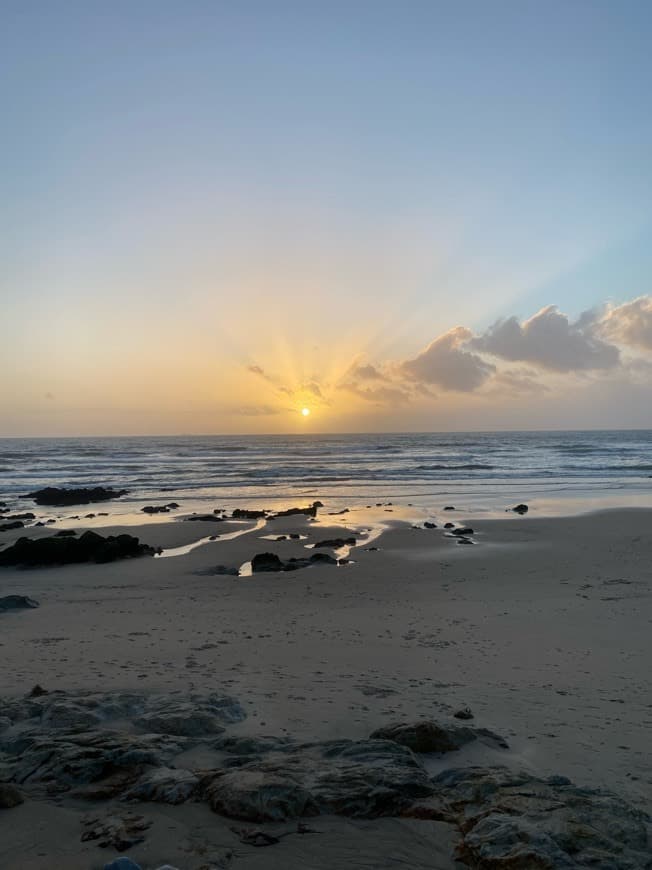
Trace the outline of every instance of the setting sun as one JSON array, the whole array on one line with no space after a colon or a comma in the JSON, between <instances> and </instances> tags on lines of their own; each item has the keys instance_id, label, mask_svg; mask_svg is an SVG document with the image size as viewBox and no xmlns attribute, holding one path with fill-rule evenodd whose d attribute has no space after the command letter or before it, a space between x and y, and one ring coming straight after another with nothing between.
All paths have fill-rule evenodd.
<instances>
[{"instance_id":1,"label":"setting sun","mask_svg":"<svg viewBox=\"0 0 652 870\"><path fill-rule=\"evenodd\" d=\"M310 414L311 413L309 408L305 407L301 410L301 414L305 417L309 416Z\"/></svg>"}]
</instances>

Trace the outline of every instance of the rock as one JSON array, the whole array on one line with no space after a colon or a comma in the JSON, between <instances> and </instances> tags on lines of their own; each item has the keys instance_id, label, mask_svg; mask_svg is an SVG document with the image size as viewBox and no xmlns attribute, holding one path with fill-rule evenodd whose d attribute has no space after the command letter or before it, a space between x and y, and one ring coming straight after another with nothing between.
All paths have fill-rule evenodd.
<instances>
[{"instance_id":1,"label":"rock","mask_svg":"<svg viewBox=\"0 0 652 870\"><path fill-rule=\"evenodd\" d=\"M123 796L122 800L130 800L149 801L176 805L185 802L195 795L199 781L197 775L187 770L163 767L149 772L136 782Z\"/></svg>"},{"instance_id":2,"label":"rock","mask_svg":"<svg viewBox=\"0 0 652 870\"><path fill-rule=\"evenodd\" d=\"M56 532L54 537L75 537L77 533L73 530L64 529Z\"/></svg>"},{"instance_id":3,"label":"rock","mask_svg":"<svg viewBox=\"0 0 652 870\"><path fill-rule=\"evenodd\" d=\"M86 514L84 518L88 518L90 519L95 518L96 515L93 513L88 513L90 514Z\"/></svg>"},{"instance_id":4,"label":"rock","mask_svg":"<svg viewBox=\"0 0 652 870\"><path fill-rule=\"evenodd\" d=\"M23 513L15 514L5 516L3 519L8 521L29 520L33 520L36 518L34 513L28 512Z\"/></svg>"},{"instance_id":5,"label":"rock","mask_svg":"<svg viewBox=\"0 0 652 870\"><path fill-rule=\"evenodd\" d=\"M309 562L313 564L331 564L329 565L337 564L337 560L331 556L325 553L313 553L309 558Z\"/></svg>"},{"instance_id":6,"label":"rock","mask_svg":"<svg viewBox=\"0 0 652 870\"><path fill-rule=\"evenodd\" d=\"M153 733L192 737L200 737L222 733L224 729L217 718L212 714L195 709L192 705L180 705L167 711L153 712L147 713L135 720L135 724L140 728Z\"/></svg>"},{"instance_id":7,"label":"rock","mask_svg":"<svg viewBox=\"0 0 652 870\"><path fill-rule=\"evenodd\" d=\"M31 698L36 698L48 694L47 690L43 689L39 684L35 684L35 685L31 690L27 696Z\"/></svg>"},{"instance_id":8,"label":"rock","mask_svg":"<svg viewBox=\"0 0 652 870\"><path fill-rule=\"evenodd\" d=\"M0 783L0 809L10 809L24 803L24 798L18 789L13 785L9 783Z\"/></svg>"},{"instance_id":9,"label":"rock","mask_svg":"<svg viewBox=\"0 0 652 870\"><path fill-rule=\"evenodd\" d=\"M0 612L3 612L11 610L35 608L39 606L38 602L26 596L20 595L9 595L0 598Z\"/></svg>"},{"instance_id":10,"label":"rock","mask_svg":"<svg viewBox=\"0 0 652 870\"><path fill-rule=\"evenodd\" d=\"M66 506L96 502L115 499L127 494L127 490L114 490L100 486L91 488L76 488L68 489L49 487L30 493L25 497L32 498L38 505Z\"/></svg>"},{"instance_id":11,"label":"rock","mask_svg":"<svg viewBox=\"0 0 652 870\"><path fill-rule=\"evenodd\" d=\"M294 540L299 540L301 536L300 535L299 533L291 533L287 536L291 539Z\"/></svg>"},{"instance_id":12,"label":"rock","mask_svg":"<svg viewBox=\"0 0 652 870\"><path fill-rule=\"evenodd\" d=\"M278 752L287 751L295 746L292 740L287 737L262 736L262 737L236 735L219 738L213 745L215 749L237 755L262 755L271 752Z\"/></svg>"},{"instance_id":13,"label":"rock","mask_svg":"<svg viewBox=\"0 0 652 870\"><path fill-rule=\"evenodd\" d=\"M469 707L465 707L458 710L453 714L454 718L461 720L470 720L474 718L473 714Z\"/></svg>"},{"instance_id":14,"label":"rock","mask_svg":"<svg viewBox=\"0 0 652 870\"><path fill-rule=\"evenodd\" d=\"M12 725L12 721L9 717L5 716L0 716L0 734L7 730Z\"/></svg>"},{"instance_id":15,"label":"rock","mask_svg":"<svg viewBox=\"0 0 652 870\"><path fill-rule=\"evenodd\" d=\"M204 793L214 811L226 816L252 822L279 821L324 813L361 817L370 817L396 814L416 798L430 795L433 790L425 770L409 750L388 741L377 740L355 741L342 740L300 745L279 753L272 752L259 759L245 762L233 770L218 772L205 782Z\"/></svg>"},{"instance_id":16,"label":"rock","mask_svg":"<svg viewBox=\"0 0 652 870\"><path fill-rule=\"evenodd\" d=\"M171 502L164 506L170 510L174 510L179 508L179 504L175 502Z\"/></svg>"},{"instance_id":17,"label":"rock","mask_svg":"<svg viewBox=\"0 0 652 870\"><path fill-rule=\"evenodd\" d=\"M277 554L269 553L262 553L254 556L251 561L252 573L265 572L277 572L283 570L283 563Z\"/></svg>"},{"instance_id":18,"label":"rock","mask_svg":"<svg viewBox=\"0 0 652 870\"><path fill-rule=\"evenodd\" d=\"M417 753L444 753L454 751L473 741L478 740L491 746L501 748L508 748L506 741L498 735L486 729L477 729L461 726L444 726L432 720L423 719L413 723L401 723L384 727L375 731L371 735L372 739L390 740L407 747Z\"/></svg>"},{"instance_id":19,"label":"rock","mask_svg":"<svg viewBox=\"0 0 652 870\"><path fill-rule=\"evenodd\" d=\"M529 508L528 505L524 504L519 504L512 508L511 507L511 511L522 515L528 512Z\"/></svg>"},{"instance_id":20,"label":"rock","mask_svg":"<svg viewBox=\"0 0 652 870\"><path fill-rule=\"evenodd\" d=\"M155 550L151 547L140 543L138 538L126 534L104 537L92 531L86 531L80 537L56 536L35 539L21 538L12 546L0 552L0 565L54 565L89 562L104 563L122 559L154 554Z\"/></svg>"},{"instance_id":21,"label":"rock","mask_svg":"<svg viewBox=\"0 0 652 870\"><path fill-rule=\"evenodd\" d=\"M216 522L223 522L224 519L214 514L207 514L203 515L194 515L186 517L184 521Z\"/></svg>"},{"instance_id":22,"label":"rock","mask_svg":"<svg viewBox=\"0 0 652 870\"><path fill-rule=\"evenodd\" d=\"M444 524L444 528L446 529L450 529L454 528L454 523L450 522L448 522Z\"/></svg>"},{"instance_id":23,"label":"rock","mask_svg":"<svg viewBox=\"0 0 652 870\"><path fill-rule=\"evenodd\" d=\"M442 509L445 511L453 511L457 509L453 506L446 506Z\"/></svg>"},{"instance_id":24,"label":"rock","mask_svg":"<svg viewBox=\"0 0 652 870\"><path fill-rule=\"evenodd\" d=\"M316 516L318 507L323 505L319 502L315 502L311 505L304 508L292 508L282 511L277 512L269 517L272 519L283 517L288 517L298 515L304 515L312 517Z\"/></svg>"},{"instance_id":25,"label":"rock","mask_svg":"<svg viewBox=\"0 0 652 870\"><path fill-rule=\"evenodd\" d=\"M352 536L345 538L341 538L327 539L314 544L314 548L322 548L322 547L335 549L339 549L346 546L356 546L356 538Z\"/></svg>"},{"instance_id":26,"label":"rock","mask_svg":"<svg viewBox=\"0 0 652 870\"><path fill-rule=\"evenodd\" d=\"M275 540L278 542L287 540L287 536L285 535L279 535L281 536L277 536Z\"/></svg>"},{"instance_id":27,"label":"rock","mask_svg":"<svg viewBox=\"0 0 652 870\"><path fill-rule=\"evenodd\" d=\"M98 725L101 721L101 717L87 707L80 706L74 702L66 699L62 699L51 704L42 718L41 723L50 728L67 730L71 729L88 728Z\"/></svg>"},{"instance_id":28,"label":"rock","mask_svg":"<svg viewBox=\"0 0 652 870\"><path fill-rule=\"evenodd\" d=\"M423 523L425 529L433 529L437 528L436 524L428 521L427 521Z\"/></svg>"},{"instance_id":29,"label":"rock","mask_svg":"<svg viewBox=\"0 0 652 870\"><path fill-rule=\"evenodd\" d=\"M113 848L120 853L144 841L144 831L150 827L151 822L145 820L140 816L130 813L109 816L102 820L95 818L84 820L85 830L81 837L81 842L97 841L97 845L103 848ZM119 870L133 870L129 865L118 865Z\"/></svg>"},{"instance_id":30,"label":"rock","mask_svg":"<svg viewBox=\"0 0 652 870\"><path fill-rule=\"evenodd\" d=\"M141 866L129 858L127 857L120 857L106 864L105 863L103 870L142 870Z\"/></svg>"},{"instance_id":31,"label":"rock","mask_svg":"<svg viewBox=\"0 0 652 870\"><path fill-rule=\"evenodd\" d=\"M141 512L148 513L146 514L169 513L169 506L153 505L148 505L141 508Z\"/></svg>"},{"instance_id":32,"label":"rock","mask_svg":"<svg viewBox=\"0 0 652 870\"><path fill-rule=\"evenodd\" d=\"M21 528L24 528L24 523L21 521L11 521L13 522L4 523L0 524L0 531L9 531Z\"/></svg>"},{"instance_id":33,"label":"rock","mask_svg":"<svg viewBox=\"0 0 652 870\"><path fill-rule=\"evenodd\" d=\"M435 799L458 825L462 836L457 857L470 866L488 868L538 868L556 870L593 867L597 870L632 870L652 867L648 836L649 816L608 791L576 787L564 777L537 778L525 773L514 773L504 768L471 768L444 771L434 779Z\"/></svg>"},{"instance_id":34,"label":"rock","mask_svg":"<svg viewBox=\"0 0 652 870\"><path fill-rule=\"evenodd\" d=\"M469 538L465 537L457 537L457 542L458 544L467 545L471 545L474 543Z\"/></svg>"},{"instance_id":35,"label":"rock","mask_svg":"<svg viewBox=\"0 0 652 870\"><path fill-rule=\"evenodd\" d=\"M453 528L452 534L456 536L469 536L474 534L474 530L469 527L462 527L458 528Z\"/></svg>"},{"instance_id":36,"label":"rock","mask_svg":"<svg viewBox=\"0 0 652 870\"><path fill-rule=\"evenodd\" d=\"M339 511L329 512L328 516L333 516L342 515L350 512L348 508L345 508Z\"/></svg>"},{"instance_id":37,"label":"rock","mask_svg":"<svg viewBox=\"0 0 652 870\"><path fill-rule=\"evenodd\" d=\"M263 510L259 510L243 509L237 508L232 513L232 518L237 519L259 519L264 517L267 515L267 511Z\"/></svg>"}]
</instances>

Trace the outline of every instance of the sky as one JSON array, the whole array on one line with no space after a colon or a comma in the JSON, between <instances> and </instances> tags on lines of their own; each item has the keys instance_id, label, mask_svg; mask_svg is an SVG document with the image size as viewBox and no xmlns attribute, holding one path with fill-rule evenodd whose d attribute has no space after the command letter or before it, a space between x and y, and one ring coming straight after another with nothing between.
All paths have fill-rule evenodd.
<instances>
[{"instance_id":1,"label":"sky","mask_svg":"<svg viewBox=\"0 0 652 870\"><path fill-rule=\"evenodd\" d=\"M652 4L635 0L453 0L329 0L177 0L96 2L0 0L0 103L4 120L0 157L0 435L53 435L481 430L652 427L652 53Z\"/></svg>"}]
</instances>

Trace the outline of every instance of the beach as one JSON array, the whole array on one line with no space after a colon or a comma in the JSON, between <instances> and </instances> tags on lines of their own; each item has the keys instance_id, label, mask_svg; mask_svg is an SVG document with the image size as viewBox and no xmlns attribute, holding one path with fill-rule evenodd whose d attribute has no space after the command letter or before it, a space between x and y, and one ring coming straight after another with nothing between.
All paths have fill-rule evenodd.
<instances>
[{"instance_id":1,"label":"beach","mask_svg":"<svg viewBox=\"0 0 652 870\"><path fill-rule=\"evenodd\" d=\"M429 517L436 529L408 520L409 507L384 504L329 516L328 504L313 517L301 515L258 521L188 522L182 511L172 520L93 528L107 535L127 531L164 553L101 565L1 569L2 594L28 595L39 607L2 614L3 698L22 698L37 684L49 692L162 694L174 697L215 692L238 699L246 717L227 726L229 735L255 737L267 735L299 741L366 740L373 731L397 722L427 720L455 724L454 712L469 707L475 725L501 736L509 748L497 748L477 740L454 752L427 755L429 775L462 765L498 765L537 777L564 776L581 786L609 789L643 812L652 806L652 760L649 755L651 579L650 509L608 510L567 517L516 516L490 520L443 508ZM474 866L455 862L456 832L439 820L341 818L327 814L313 821L321 831L318 848L305 837L287 837L267 850L241 844L223 817L219 823L203 803L173 807L147 803L138 810L156 813L155 827L174 831L174 836L150 836L127 853L146 869L167 862L178 867L395 866L403 849L413 867ZM72 868L102 867L111 856L92 841L79 842L79 823L88 807L63 792L50 801L28 800L11 811L11 833L3 841L7 869L48 867L44 854ZM257 553L275 553L284 561L306 557L315 542L351 536L356 539L343 564L316 563L294 571L267 571L243 577L223 572L244 567ZM226 865L202 863L202 850L235 853ZM473 545L461 546L452 531L471 527ZM83 521L61 521L56 526L83 532ZM2 533L7 545L25 533L25 529ZM200 541L206 542L180 555L165 555ZM34 530L34 535L50 535L54 526ZM34 837L36 813L41 834ZM335 558L343 553L325 548Z\"/></svg>"}]
</instances>

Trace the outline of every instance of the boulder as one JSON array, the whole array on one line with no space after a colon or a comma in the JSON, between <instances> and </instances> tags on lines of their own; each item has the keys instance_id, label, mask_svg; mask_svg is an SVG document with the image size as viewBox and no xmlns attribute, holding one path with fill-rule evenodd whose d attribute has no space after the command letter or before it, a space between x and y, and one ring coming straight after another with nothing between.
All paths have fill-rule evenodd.
<instances>
[{"instance_id":1,"label":"boulder","mask_svg":"<svg viewBox=\"0 0 652 870\"><path fill-rule=\"evenodd\" d=\"M597 870L641 870L652 867L652 856L649 843L650 816L608 791L577 787L564 777L537 778L525 773L515 773L503 768L470 767L445 771L433 779L435 791L434 800L451 820L456 820L462 835L457 857L470 866L486 868L540 868L544 870L557 870L593 867Z\"/></svg>"},{"instance_id":2,"label":"boulder","mask_svg":"<svg viewBox=\"0 0 652 870\"><path fill-rule=\"evenodd\" d=\"M38 607L39 603L27 596L19 595L9 595L0 598L0 612L22 609L29 609Z\"/></svg>"},{"instance_id":3,"label":"boulder","mask_svg":"<svg viewBox=\"0 0 652 870\"><path fill-rule=\"evenodd\" d=\"M126 534L104 537L93 531L86 531L80 537L56 536L33 539L22 537L14 545L0 552L0 565L9 565L44 566L87 562L104 563L122 559L154 554L156 550L144 544L140 544L138 538Z\"/></svg>"},{"instance_id":4,"label":"boulder","mask_svg":"<svg viewBox=\"0 0 652 870\"><path fill-rule=\"evenodd\" d=\"M454 523L450 522L448 522L444 524L444 528L446 529L450 529L454 528Z\"/></svg>"},{"instance_id":5,"label":"boulder","mask_svg":"<svg viewBox=\"0 0 652 870\"><path fill-rule=\"evenodd\" d=\"M10 783L0 783L0 809L11 809L23 803L24 799L20 791L15 786Z\"/></svg>"},{"instance_id":6,"label":"boulder","mask_svg":"<svg viewBox=\"0 0 652 870\"><path fill-rule=\"evenodd\" d=\"M429 529L433 529L437 528L436 524L428 521L425 521L423 525L424 525L424 528Z\"/></svg>"},{"instance_id":7,"label":"boulder","mask_svg":"<svg viewBox=\"0 0 652 870\"><path fill-rule=\"evenodd\" d=\"M264 572L277 572L283 570L283 563L278 555L267 552L255 555L251 561L252 571L253 573Z\"/></svg>"},{"instance_id":8,"label":"boulder","mask_svg":"<svg viewBox=\"0 0 652 870\"><path fill-rule=\"evenodd\" d=\"M523 515L529 511L528 505L524 504L519 504L509 510L513 512Z\"/></svg>"},{"instance_id":9,"label":"boulder","mask_svg":"<svg viewBox=\"0 0 652 870\"><path fill-rule=\"evenodd\" d=\"M371 734L372 739L390 740L408 748L417 753L445 753L458 750L465 745L477 740L497 748L508 748L506 741L498 735L486 729L477 729L463 726L443 725L432 720L423 719L412 723L399 723L378 729Z\"/></svg>"},{"instance_id":10,"label":"boulder","mask_svg":"<svg viewBox=\"0 0 652 870\"><path fill-rule=\"evenodd\" d=\"M356 546L356 538L352 536L345 538L326 539L314 544L314 548L326 548L339 549L346 546Z\"/></svg>"},{"instance_id":11,"label":"boulder","mask_svg":"<svg viewBox=\"0 0 652 870\"><path fill-rule=\"evenodd\" d=\"M49 487L27 494L25 497L34 499L38 505L67 506L97 502L115 499L127 494L128 490L115 490L99 486L91 488L75 488L69 489Z\"/></svg>"}]
</instances>

